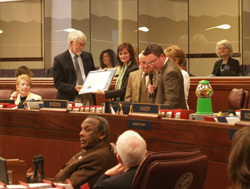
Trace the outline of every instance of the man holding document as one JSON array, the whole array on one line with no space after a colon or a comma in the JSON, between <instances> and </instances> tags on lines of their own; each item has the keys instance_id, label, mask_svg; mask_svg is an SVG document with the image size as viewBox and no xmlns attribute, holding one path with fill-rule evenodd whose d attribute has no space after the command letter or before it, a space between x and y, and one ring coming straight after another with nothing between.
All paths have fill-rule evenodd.
<instances>
[{"instance_id":1,"label":"man holding document","mask_svg":"<svg viewBox=\"0 0 250 189\"><path fill-rule=\"evenodd\" d=\"M70 32L68 37L69 49L62 53L58 55L54 58L53 69L53 75L55 88L58 90L57 95L57 99L63 99L71 101L80 102L85 106L91 105L95 105L95 99L93 94L78 95L78 93L82 88L87 76L90 71L95 69L93 58L91 54L87 52L83 51L84 46L86 43L86 38L85 34L78 30Z\"/></svg>"}]
</instances>

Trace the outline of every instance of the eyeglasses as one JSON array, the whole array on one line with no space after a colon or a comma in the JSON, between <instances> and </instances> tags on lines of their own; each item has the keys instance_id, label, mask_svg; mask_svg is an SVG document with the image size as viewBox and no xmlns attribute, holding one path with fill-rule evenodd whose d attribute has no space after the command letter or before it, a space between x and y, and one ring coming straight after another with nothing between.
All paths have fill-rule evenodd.
<instances>
[{"instance_id":1,"label":"eyeglasses","mask_svg":"<svg viewBox=\"0 0 250 189\"><path fill-rule=\"evenodd\" d=\"M85 45L85 43L81 44L83 43L74 43L78 46L76 47L84 47Z\"/></svg>"},{"instance_id":2,"label":"eyeglasses","mask_svg":"<svg viewBox=\"0 0 250 189\"><path fill-rule=\"evenodd\" d=\"M154 64L159 57L156 58L156 59L148 63L147 64L147 65L151 65Z\"/></svg>"}]
</instances>

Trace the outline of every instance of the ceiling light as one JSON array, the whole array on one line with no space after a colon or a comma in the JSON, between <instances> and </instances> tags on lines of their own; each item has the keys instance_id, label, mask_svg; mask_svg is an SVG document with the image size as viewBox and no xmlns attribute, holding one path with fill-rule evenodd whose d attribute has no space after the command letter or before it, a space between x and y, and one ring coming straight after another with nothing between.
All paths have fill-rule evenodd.
<instances>
[{"instance_id":1,"label":"ceiling light","mask_svg":"<svg viewBox=\"0 0 250 189\"><path fill-rule=\"evenodd\" d=\"M4 33L3 32L3 30L0 30L0 34Z\"/></svg>"},{"instance_id":2,"label":"ceiling light","mask_svg":"<svg viewBox=\"0 0 250 189\"><path fill-rule=\"evenodd\" d=\"M144 27L139 27L139 30L144 32L148 32L149 30L147 27L143 26Z\"/></svg>"},{"instance_id":3,"label":"ceiling light","mask_svg":"<svg viewBox=\"0 0 250 189\"><path fill-rule=\"evenodd\" d=\"M231 27L231 26L227 24L222 24L224 25L221 25L213 27L208 28L205 30L209 30L217 28L220 29L230 29Z\"/></svg>"},{"instance_id":4,"label":"ceiling light","mask_svg":"<svg viewBox=\"0 0 250 189\"><path fill-rule=\"evenodd\" d=\"M54 31L57 32L63 32L61 31L67 32L71 32L77 30L73 28L66 28L68 29L56 30Z\"/></svg>"},{"instance_id":5,"label":"ceiling light","mask_svg":"<svg viewBox=\"0 0 250 189\"><path fill-rule=\"evenodd\" d=\"M22 0L0 0L0 4L2 2L7 2L20 1L24 1Z\"/></svg>"}]
</instances>

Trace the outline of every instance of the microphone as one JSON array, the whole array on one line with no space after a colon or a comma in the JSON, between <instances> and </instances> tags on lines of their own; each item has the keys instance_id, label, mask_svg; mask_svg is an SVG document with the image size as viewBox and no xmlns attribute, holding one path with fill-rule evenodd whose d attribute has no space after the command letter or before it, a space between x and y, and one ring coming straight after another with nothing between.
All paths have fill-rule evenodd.
<instances>
[{"instance_id":1,"label":"microphone","mask_svg":"<svg viewBox=\"0 0 250 189\"><path fill-rule=\"evenodd\" d=\"M149 74L150 84L153 85L153 74L151 73ZM150 98L154 98L154 93L150 93Z\"/></svg>"}]
</instances>

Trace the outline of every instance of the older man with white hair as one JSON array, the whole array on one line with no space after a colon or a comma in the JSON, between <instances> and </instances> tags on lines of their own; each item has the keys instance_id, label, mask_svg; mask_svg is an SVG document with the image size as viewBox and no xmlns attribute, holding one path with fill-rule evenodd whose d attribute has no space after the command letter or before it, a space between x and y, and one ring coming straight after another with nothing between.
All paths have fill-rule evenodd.
<instances>
[{"instance_id":1,"label":"older man with white hair","mask_svg":"<svg viewBox=\"0 0 250 189\"><path fill-rule=\"evenodd\" d=\"M116 143L117 157L119 164L118 164L114 167L106 171L98 180L95 184L93 188L96 189L106 189L104 188L111 189L109 188L116 189L114 188L121 189L130 189L137 169L139 165L144 159L147 152L146 147L146 143L144 139L136 132L131 130L128 130L118 137L118 139Z\"/></svg>"},{"instance_id":2,"label":"older man with white hair","mask_svg":"<svg viewBox=\"0 0 250 189\"><path fill-rule=\"evenodd\" d=\"M58 90L57 95L57 99L63 99L77 102L81 102L85 105L95 105L95 100L93 94L82 95L78 95L78 93L81 89L88 74L91 70L95 70L95 68L92 55L90 53L83 51L84 47L86 43L86 38L85 34L78 30L74 31L70 32L68 37L69 49L62 53L58 55L54 58L53 69L53 75L55 88Z\"/></svg>"}]
</instances>

